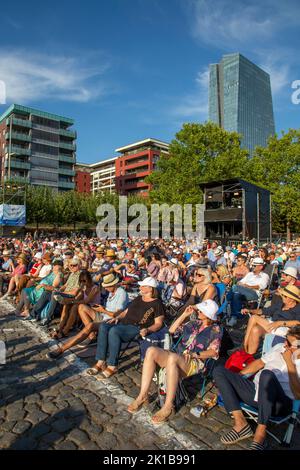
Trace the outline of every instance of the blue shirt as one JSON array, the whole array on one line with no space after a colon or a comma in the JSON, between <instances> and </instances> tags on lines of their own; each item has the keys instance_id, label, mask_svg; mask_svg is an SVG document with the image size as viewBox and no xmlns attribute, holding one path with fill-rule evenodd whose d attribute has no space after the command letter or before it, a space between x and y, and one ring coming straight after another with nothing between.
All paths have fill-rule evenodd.
<instances>
[{"instance_id":1,"label":"blue shirt","mask_svg":"<svg viewBox=\"0 0 300 470\"><path fill-rule=\"evenodd\" d=\"M118 287L115 293L114 294L110 292L106 302L106 307L104 308L110 312L114 313L118 311L124 311L127 306L129 302L128 295L126 291L121 287Z\"/></svg>"}]
</instances>

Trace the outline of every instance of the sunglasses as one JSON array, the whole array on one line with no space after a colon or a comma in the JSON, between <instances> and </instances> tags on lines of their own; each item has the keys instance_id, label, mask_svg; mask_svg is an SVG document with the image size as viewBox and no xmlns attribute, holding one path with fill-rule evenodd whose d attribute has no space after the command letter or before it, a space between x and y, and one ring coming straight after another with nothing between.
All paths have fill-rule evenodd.
<instances>
[{"instance_id":1,"label":"sunglasses","mask_svg":"<svg viewBox=\"0 0 300 470\"><path fill-rule=\"evenodd\" d=\"M77 267L79 265L75 264L71 264L68 266L73 267Z\"/></svg>"},{"instance_id":2,"label":"sunglasses","mask_svg":"<svg viewBox=\"0 0 300 470\"><path fill-rule=\"evenodd\" d=\"M204 275L200 273L195 273L195 276L198 277L203 277Z\"/></svg>"}]
</instances>

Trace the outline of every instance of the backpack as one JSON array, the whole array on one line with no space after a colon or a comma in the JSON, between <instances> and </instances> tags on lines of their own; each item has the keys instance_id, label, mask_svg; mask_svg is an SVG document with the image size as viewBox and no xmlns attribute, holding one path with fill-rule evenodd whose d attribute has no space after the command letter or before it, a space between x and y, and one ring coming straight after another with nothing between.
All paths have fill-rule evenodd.
<instances>
[{"instance_id":1,"label":"backpack","mask_svg":"<svg viewBox=\"0 0 300 470\"><path fill-rule=\"evenodd\" d=\"M225 368L238 373L244 368L255 360L254 356L251 354L249 354L243 350L238 350L233 353L228 359L225 364Z\"/></svg>"}]
</instances>

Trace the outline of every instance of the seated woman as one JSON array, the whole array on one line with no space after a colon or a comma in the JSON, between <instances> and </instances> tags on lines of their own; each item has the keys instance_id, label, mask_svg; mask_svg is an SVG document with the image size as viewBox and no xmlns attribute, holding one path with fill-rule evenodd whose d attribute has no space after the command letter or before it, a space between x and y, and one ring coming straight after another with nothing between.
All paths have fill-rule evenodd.
<instances>
[{"instance_id":1,"label":"seated woman","mask_svg":"<svg viewBox=\"0 0 300 470\"><path fill-rule=\"evenodd\" d=\"M138 411L144 404L148 402L148 395L150 387L155 371L157 365L162 368L166 368L167 391L165 403L161 410L152 417L152 424L159 424L166 421L173 413L173 403L180 378L191 376L204 370L205 368L205 360L211 358L217 359L221 343L222 333L220 326L216 324L218 307L215 301L209 299L194 306L189 306L184 312L173 324L168 331L173 335L179 328L183 336L178 348L178 353L168 351L154 347L149 348L147 352L143 367L142 379L140 392L138 396L128 407L129 412L134 413ZM186 322L194 311L199 317L195 320L190 320Z\"/></svg>"},{"instance_id":2,"label":"seated woman","mask_svg":"<svg viewBox=\"0 0 300 470\"><path fill-rule=\"evenodd\" d=\"M221 437L221 442L227 445L234 444L253 435L252 430L243 414L240 403L244 403L258 409L258 423L250 450L263 450L265 444L267 425L271 416L287 416L292 410L292 401L300 398L300 326L295 326L288 330L285 345L277 346L261 358L253 362L242 370L239 374L226 369L222 366L217 366L213 372L213 376L223 400L226 411L232 415L234 420L233 429ZM255 374L254 380L243 377Z\"/></svg>"},{"instance_id":3,"label":"seated woman","mask_svg":"<svg viewBox=\"0 0 300 470\"><path fill-rule=\"evenodd\" d=\"M25 254L21 253L17 258L17 265L14 269L11 275L9 275L9 282L8 289L5 295L3 295L2 299L4 300L8 298L13 296L15 291L17 287L17 280L19 276L25 274L27 269L27 259Z\"/></svg>"},{"instance_id":4,"label":"seated woman","mask_svg":"<svg viewBox=\"0 0 300 470\"><path fill-rule=\"evenodd\" d=\"M76 345L80 344L81 347L85 347L95 340L101 322L106 321L121 313L127 306L129 302L127 293L119 284L119 280L117 276L113 274L109 274L103 278L102 287L109 292L105 307L101 305L93 305L93 307L86 305L79 305L79 314L85 326L80 332L55 350L46 354L49 359L57 359L66 351Z\"/></svg>"},{"instance_id":5,"label":"seated woman","mask_svg":"<svg viewBox=\"0 0 300 470\"><path fill-rule=\"evenodd\" d=\"M92 276L87 270L80 271L79 280L79 291L74 299L70 299L62 297L58 302L63 305L63 309L61 313L61 317L58 331L54 330L50 337L59 339L63 337L67 337L70 331L74 325L79 313L79 309L83 312L84 307L90 308L96 305L100 304L100 286L93 283Z\"/></svg>"},{"instance_id":6,"label":"seated woman","mask_svg":"<svg viewBox=\"0 0 300 470\"><path fill-rule=\"evenodd\" d=\"M213 285L210 272L208 269L202 268L197 268L194 273L192 290L189 298L182 308L180 308L179 313L180 314L184 312L187 306L196 304L209 299L216 300L218 297L217 291L215 286Z\"/></svg>"},{"instance_id":7,"label":"seated woman","mask_svg":"<svg viewBox=\"0 0 300 470\"><path fill-rule=\"evenodd\" d=\"M2 294L3 288L3 284L9 282L11 276L14 269L14 264L11 258L10 251L8 250L3 250L2 257L3 255L3 260L0 271L0 295Z\"/></svg>"},{"instance_id":8,"label":"seated woman","mask_svg":"<svg viewBox=\"0 0 300 470\"><path fill-rule=\"evenodd\" d=\"M34 317L30 315L30 305L36 305L42 296L45 291L50 292L55 290L62 285L63 277L63 265L62 261L54 261L52 272L47 276L40 281L36 287L33 286L28 288L24 288L21 293L21 297L16 309L16 314L24 317L29 320L33 320Z\"/></svg>"},{"instance_id":9,"label":"seated woman","mask_svg":"<svg viewBox=\"0 0 300 470\"><path fill-rule=\"evenodd\" d=\"M223 282L222 281L223 277L228 275L229 273L227 267L221 264L217 266L216 267L215 271L212 272L212 283L214 284Z\"/></svg>"},{"instance_id":10,"label":"seated woman","mask_svg":"<svg viewBox=\"0 0 300 470\"><path fill-rule=\"evenodd\" d=\"M99 379L109 378L117 373L118 360L122 342L129 342L137 336L144 337L163 328L164 312L162 303L158 298L157 289L156 291L157 283L153 278L149 277L139 283L141 296L139 296L130 303L127 309L111 320L105 323L101 323L99 327L96 356L97 362L94 367L86 371L90 375L96 375L102 371L102 375Z\"/></svg>"},{"instance_id":11,"label":"seated woman","mask_svg":"<svg viewBox=\"0 0 300 470\"><path fill-rule=\"evenodd\" d=\"M262 309L251 310L245 309L242 310L242 314L253 313L249 320L244 340L244 347L245 351L251 354L255 354L259 346L260 340L268 332L280 337L277 342L283 342L287 332L287 328L300 324L300 290L295 286L291 285L283 288L279 288L278 292L282 298L282 303L277 302L269 307Z\"/></svg>"}]
</instances>

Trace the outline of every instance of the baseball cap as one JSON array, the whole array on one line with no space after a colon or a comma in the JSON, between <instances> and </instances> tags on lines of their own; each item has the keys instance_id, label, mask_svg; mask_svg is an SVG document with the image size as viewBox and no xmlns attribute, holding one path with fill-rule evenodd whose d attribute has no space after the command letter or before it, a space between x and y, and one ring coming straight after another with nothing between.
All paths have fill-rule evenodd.
<instances>
[{"instance_id":1,"label":"baseball cap","mask_svg":"<svg viewBox=\"0 0 300 470\"><path fill-rule=\"evenodd\" d=\"M146 277L143 281L139 281L138 284L141 286L146 286L150 287L157 288L158 284L156 280L154 278L150 277Z\"/></svg>"}]
</instances>

